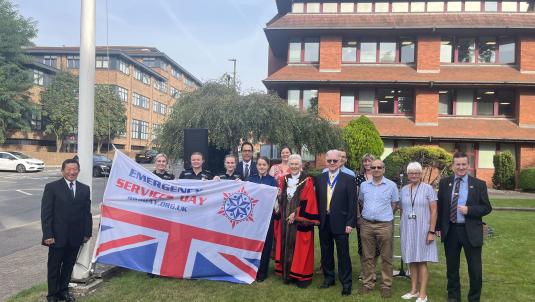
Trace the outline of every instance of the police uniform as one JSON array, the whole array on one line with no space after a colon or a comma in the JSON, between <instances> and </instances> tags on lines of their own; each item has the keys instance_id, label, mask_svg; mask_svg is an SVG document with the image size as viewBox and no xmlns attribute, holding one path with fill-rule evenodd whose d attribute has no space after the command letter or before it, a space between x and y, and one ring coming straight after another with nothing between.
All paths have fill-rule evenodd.
<instances>
[{"instance_id":1,"label":"police uniform","mask_svg":"<svg viewBox=\"0 0 535 302\"><path fill-rule=\"evenodd\" d=\"M174 180L175 178L175 176L173 174L169 173L166 171L163 172L165 173L159 173L155 170L153 173L162 179L167 180Z\"/></svg>"},{"instance_id":2,"label":"police uniform","mask_svg":"<svg viewBox=\"0 0 535 302\"><path fill-rule=\"evenodd\" d=\"M179 177L179 179L187 179L206 180L211 180L213 179L213 175L208 171L203 169L199 174L195 174L192 168L190 168L182 171Z\"/></svg>"},{"instance_id":3,"label":"police uniform","mask_svg":"<svg viewBox=\"0 0 535 302\"><path fill-rule=\"evenodd\" d=\"M231 175L224 173L218 175L221 180L235 180L240 179L240 175L235 173L235 170Z\"/></svg>"}]
</instances>

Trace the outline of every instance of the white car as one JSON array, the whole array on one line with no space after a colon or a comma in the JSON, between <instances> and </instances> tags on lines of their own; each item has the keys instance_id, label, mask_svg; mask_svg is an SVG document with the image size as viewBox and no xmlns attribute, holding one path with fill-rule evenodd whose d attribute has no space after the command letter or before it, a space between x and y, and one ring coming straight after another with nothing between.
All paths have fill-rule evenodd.
<instances>
[{"instance_id":1,"label":"white car","mask_svg":"<svg viewBox=\"0 0 535 302\"><path fill-rule=\"evenodd\" d=\"M0 170L12 170L21 173L32 171L40 171L44 170L45 165L43 161L31 157L20 152L12 152L0 151Z\"/></svg>"}]
</instances>

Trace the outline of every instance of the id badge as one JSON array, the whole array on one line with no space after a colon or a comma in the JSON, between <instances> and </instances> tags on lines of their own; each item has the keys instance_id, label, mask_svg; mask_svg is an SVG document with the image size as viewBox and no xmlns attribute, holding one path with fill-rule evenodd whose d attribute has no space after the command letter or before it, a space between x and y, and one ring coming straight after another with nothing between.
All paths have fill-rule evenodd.
<instances>
[{"instance_id":1,"label":"id badge","mask_svg":"<svg viewBox=\"0 0 535 302\"><path fill-rule=\"evenodd\" d=\"M413 212L412 212L408 215L408 219L416 219L416 214Z\"/></svg>"}]
</instances>

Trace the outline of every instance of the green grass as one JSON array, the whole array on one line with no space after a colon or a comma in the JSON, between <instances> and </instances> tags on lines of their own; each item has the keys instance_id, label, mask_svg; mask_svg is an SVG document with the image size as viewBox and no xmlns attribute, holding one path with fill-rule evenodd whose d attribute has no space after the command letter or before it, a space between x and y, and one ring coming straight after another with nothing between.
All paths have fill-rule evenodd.
<instances>
[{"instance_id":1,"label":"green grass","mask_svg":"<svg viewBox=\"0 0 535 302\"><path fill-rule=\"evenodd\" d=\"M148 279L144 273L127 271L108 281L93 294L87 297L79 298L79 301L231 301L245 301L249 300L260 301L334 301L338 300L365 301L382 301L377 288L369 295L360 297L357 293L358 283L359 262L356 252L356 236L353 232L350 242L353 266L354 290L351 298L341 298L340 293L340 283L329 289L321 290L317 288L324 278L320 275L315 275L312 286L305 290L289 285L284 285L278 277L272 274L265 282L248 285L239 285L230 283L199 280L180 280L164 278ZM531 285L535 277L535 241L535 228L531 228L535 213L527 212L514 212L496 211L484 219L494 231L494 236L486 240L483 252L483 292L482 301L530 301L535 295L535 287ZM428 291L429 301L444 301L446 297L445 261L442 244L439 244L439 264L430 264L430 278ZM40 285L20 293L7 301L42 301L46 293L46 286ZM410 283L408 279L395 278L393 286L393 297L390 301L400 301L399 297L410 289ZM461 263L462 293L464 302L468 289L468 280L465 260ZM319 267L319 241L316 239L316 267ZM395 262L395 268L399 268L399 263Z\"/></svg>"},{"instance_id":2,"label":"green grass","mask_svg":"<svg viewBox=\"0 0 535 302\"><path fill-rule=\"evenodd\" d=\"M535 208L535 200L531 199L491 199L491 203L493 207L510 207L529 208Z\"/></svg>"}]
</instances>

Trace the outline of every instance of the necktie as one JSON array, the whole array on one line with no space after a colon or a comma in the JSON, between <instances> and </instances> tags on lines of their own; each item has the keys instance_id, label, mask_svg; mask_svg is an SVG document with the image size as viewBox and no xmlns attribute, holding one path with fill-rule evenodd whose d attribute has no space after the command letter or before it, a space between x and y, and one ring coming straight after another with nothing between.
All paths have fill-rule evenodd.
<instances>
[{"instance_id":1,"label":"necktie","mask_svg":"<svg viewBox=\"0 0 535 302\"><path fill-rule=\"evenodd\" d=\"M73 186L74 186L73 182L70 182L69 184L71 197L74 201L75 196Z\"/></svg>"},{"instance_id":2,"label":"necktie","mask_svg":"<svg viewBox=\"0 0 535 302\"><path fill-rule=\"evenodd\" d=\"M454 192L450 208L450 221L453 223L457 223L457 210L459 195L460 183L462 180L462 178L456 178L454 188Z\"/></svg>"},{"instance_id":3,"label":"necktie","mask_svg":"<svg viewBox=\"0 0 535 302\"><path fill-rule=\"evenodd\" d=\"M244 177L246 180L249 176L249 164L246 163L245 166Z\"/></svg>"},{"instance_id":4,"label":"necktie","mask_svg":"<svg viewBox=\"0 0 535 302\"><path fill-rule=\"evenodd\" d=\"M331 186L333 185L334 175L331 175L330 173L329 177L330 181L328 185L327 186L327 211L330 212L330 206L332 194L332 188Z\"/></svg>"}]
</instances>

